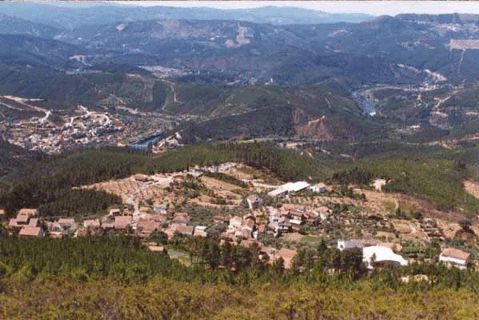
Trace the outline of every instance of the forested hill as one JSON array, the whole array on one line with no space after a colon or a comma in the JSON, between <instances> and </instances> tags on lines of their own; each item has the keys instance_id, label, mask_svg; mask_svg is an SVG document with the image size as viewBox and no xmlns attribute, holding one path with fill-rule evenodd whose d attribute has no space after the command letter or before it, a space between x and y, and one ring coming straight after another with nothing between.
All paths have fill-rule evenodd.
<instances>
[{"instance_id":1,"label":"forested hill","mask_svg":"<svg viewBox=\"0 0 479 320\"><path fill-rule=\"evenodd\" d=\"M0 138L0 191L3 188L7 188L7 185L17 179L23 178L31 174L31 168L41 161L47 159L47 156L41 153L31 152L17 146L7 143Z\"/></svg>"},{"instance_id":2,"label":"forested hill","mask_svg":"<svg viewBox=\"0 0 479 320\"><path fill-rule=\"evenodd\" d=\"M242 162L258 168L267 168L284 180L326 177L327 171L316 160L293 151L280 149L274 145L254 144L220 144L218 145L201 145L186 147L157 156L134 152L130 150L85 150L49 159L36 165L33 173L22 178L14 180L8 190L0 194L0 206L6 208L8 213L12 214L17 210L23 207L39 207L40 213L44 215L80 215L86 212L99 212L106 209L109 205L120 202L119 198L102 192L72 189L72 187L84 185L111 179L126 177L135 173L171 172L184 170L195 165L212 165L232 161Z\"/></svg>"},{"instance_id":3,"label":"forested hill","mask_svg":"<svg viewBox=\"0 0 479 320\"><path fill-rule=\"evenodd\" d=\"M100 212L112 204L118 203L120 199L101 192L71 189L72 187L90 184L107 180L126 177L136 173L172 172L184 170L195 165L213 165L231 161L244 163L256 168L267 169L283 181L308 180L324 180L346 185L351 183L368 185L371 179L381 177L391 180L387 187L388 191L404 193L430 201L439 208L447 210L456 209L461 210L467 215L479 214L479 201L464 190L463 182L465 178L476 178L473 170L477 165L477 161L469 157L469 153L457 153L444 150L434 156L429 156L416 150L403 148L404 155L392 159L388 156L381 158L379 154L364 157L354 162L332 155L315 156L313 151L297 151L280 148L274 144L262 143L227 143L189 146L158 155L143 153L120 149L93 149L73 152L41 161L32 166L34 173L10 181L9 188L0 195L0 207L5 207L10 214L23 207L37 207L46 215L81 215L87 212Z\"/></svg>"}]
</instances>

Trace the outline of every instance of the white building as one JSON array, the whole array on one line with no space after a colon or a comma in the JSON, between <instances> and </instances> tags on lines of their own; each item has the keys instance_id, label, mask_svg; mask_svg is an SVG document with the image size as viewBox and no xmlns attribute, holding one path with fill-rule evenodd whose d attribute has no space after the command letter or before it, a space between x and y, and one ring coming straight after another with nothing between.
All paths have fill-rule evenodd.
<instances>
[{"instance_id":1,"label":"white building","mask_svg":"<svg viewBox=\"0 0 479 320\"><path fill-rule=\"evenodd\" d=\"M383 246L378 245L376 246L369 246L363 248L363 260L366 264L368 269L373 269L374 267L373 265L377 263L384 263L388 262L402 266L408 265L408 262L400 255L394 253L391 248Z\"/></svg>"},{"instance_id":2,"label":"white building","mask_svg":"<svg viewBox=\"0 0 479 320\"><path fill-rule=\"evenodd\" d=\"M240 228L243 223L243 218L242 218L238 216L233 216L229 221L229 226L232 227L236 228Z\"/></svg>"},{"instance_id":3,"label":"white building","mask_svg":"<svg viewBox=\"0 0 479 320\"><path fill-rule=\"evenodd\" d=\"M362 249L364 246L363 242L361 240L353 239L351 240L338 240L337 244L337 248L341 251L345 250L346 249L350 249L357 248Z\"/></svg>"},{"instance_id":4,"label":"white building","mask_svg":"<svg viewBox=\"0 0 479 320\"><path fill-rule=\"evenodd\" d=\"M206 231L207 227L205 226L195 226L194 230L194 234L193 235L197 237L207 237L207 233Z\"/></svg>"},{"instance_id":5,"label":"white building","mask_svg":"<svg viewBox=\"0 0 479 320\"><path fill-rule=\"evenodd\" d=\"M312 192L317 193L322 193L326 192L326 185L323 183L318 183L314 185L311 185L309 188Z\"/></svg>"},{"instance_id":6,"label":"white building","mask_svg":"<svg viewBox=\"0 0 479 320\"><path fill-rule=\"evenodd\" d=\"M268 193L269 196L275 197L288 192L297 192L309 187L310 187L310 184L304 181L299 181L297 182L289 182L280 186L276 189Z\"/></svg>"},{"instance_id":7,"label":"white building","mask_svg":"<svg viewBox=\"0 0 479 320\"><path fill-rule=\"evenodd\" d=\"M464 251L458 249L452 248L447 248L443 249L439 257L439 261L442 262L446 263L448 265L456 267L460 269L464 269L467 268L467 264L469 260L470 255L471 254Z\"/></svg>"},{"instance_id":8,"label":"white building","mask_svg":"<svg viewBox=\"0 0 479 320\"><path fill-rule=\"evenodd\" d=\"M249 209L253 210L258 208L262 206L263 202L263 200L259 197L256 195L251 195L246 198L246 199Z\"/></svg>"}]
</instances>

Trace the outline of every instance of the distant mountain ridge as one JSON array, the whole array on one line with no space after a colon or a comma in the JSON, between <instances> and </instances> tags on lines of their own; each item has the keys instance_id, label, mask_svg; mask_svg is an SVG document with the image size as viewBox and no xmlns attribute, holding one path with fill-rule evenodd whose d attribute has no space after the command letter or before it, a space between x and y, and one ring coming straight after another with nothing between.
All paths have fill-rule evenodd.
<instances>
[{"instance_id":1,"label":"distant mountain ridge","mask_svg":"<svg viewBox=\"0 0 479 320\"><path fill-rule=\"evenodd\" d=\"M383 16L356 24L346 23L310 25L287 25L281 26L224 20L211 21L158 19L146 21L123 22L98 26L81 27L58 35L56 39L103 53L93 58L91 63L105 62L105 58L124 64L147 65L158 65L195 71L209 71L220 72L235 77L239 75L256 78L266 82L270 79L282 85L317 82L332 76L345 76L355 82L370 83L416 83L424 77L409 69L402 68L398 65L410 66L420 71L426 69L443 74L447 78L461 80L465 77L471 79L479 70L479 66L461 70L457 65L461 59L460 52L449 49L450 39L471 39L477 34L476 25L468 23L454 26L433 22L429 23L413 20L411 16L392 17ZM469 65L475 58L475 52L465 54L462 60Z\"/></svg>"},{"instance_id":2,"label":"distant mountain ridge","mask_svg":"<svg viewBox=\"0 0 479 320\"><path fill-rule=\"evenodd\" d=\"M220 20L231 20L246 21L258 23L267 23L279 25L296 24L312 24L346 22L354 23L371 19L373 16L359 13L355 14L343 14L329 13L294 7L266 7L247 9L233 9L225 10L205 7L193 8L187 8L160 6L152 6L148 7L127 5L111 4L106 5L101 3L97 5L87 6L62 6L46 3L17 3L7 2L0 4L0 10L3 14L18 17L38 23L46 24L54 27L71 29L87 25L107 24L122 21L140 21L156 19Z\"/></svg>"},{"instance_id":3,"label":"distant mountain ridge","mask_svg":"<svg viewBox=\"0 0 479 320\"><path fill-rule=\"evenodd\" d=\"M437 15L423 14L400 14L395 17L402 20L421 22L426 22L442 24L456 23L458 24L475 23L479 22L479 14L469 14L454 13L450 14L441 14Z\"/></svg>"},{"instance_id":4,"label":"distant mountain ridge","mask_svg":"<svg viewBox=\"0 0 479 320\"><path fill-rule=\"evenodd\" d=\"M479 66L475 62L479 51L469 50L464 53L449 46L453 39L473 39L477 33L478 16L453 14L440 16L416 15L384 16L356 24L348 23L310 25L286 25L282 26L225 20L204 21L194 20L157 19L145 21L125 21L80 27L72 30L58 29L16 18L0 17L0 29L9 34L4 40L10 44L1 49L2 61L24 66L41 64L58 69L69 69L94 71L121 70L137 73L142 66L150 67L161 66L179 70L185 74L180 81L198 82L200 78L207 82L266 83L284 85L296 85L317 83L333 77L347 78L351 85L382 83L397 84L417 84L423 82L432 72L451 81L460 83L465 79L476 79L479 72ZM49 34L51 39L42 39ZM15 26L24 24L23 28Z\"/></svg>"}]
</instances>

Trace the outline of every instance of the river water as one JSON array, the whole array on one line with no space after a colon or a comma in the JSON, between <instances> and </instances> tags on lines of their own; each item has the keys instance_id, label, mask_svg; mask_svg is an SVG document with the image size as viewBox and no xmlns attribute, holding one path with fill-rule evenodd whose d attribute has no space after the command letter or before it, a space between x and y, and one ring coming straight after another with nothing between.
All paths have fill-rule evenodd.
<instances>
[{"instance_id":1,"label":"river water","mask_svg":"<svg viewBox=\"0 0 479 320\"><path fill-rule=\"evenodd\" d=\"M130 149L131 148L142 150L146 150L152 144L154 144L160 140L160 136L159 135L155 135L150 137L139 141L139 142L132 144L129 145Z\"/></svg>"}]
</instances>

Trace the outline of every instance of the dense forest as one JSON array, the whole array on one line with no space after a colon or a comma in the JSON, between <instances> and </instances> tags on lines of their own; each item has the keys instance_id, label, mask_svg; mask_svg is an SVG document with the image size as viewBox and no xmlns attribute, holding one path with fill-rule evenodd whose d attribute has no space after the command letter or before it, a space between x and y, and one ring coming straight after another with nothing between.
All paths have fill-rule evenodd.
<instances>
[{"instance_id":1,"label":"dense forest","mask_svg":"<svg viewBox=\"0 0 479 320\"><path fill-rule=\"evenodd\" d=\"M107 238L57 239L32 239L0 238L0 285L2 292L0 296L0 310L5 318L53 319L82 317L92 319L223 319L227 317L238 319L264 318L271 319L464 319L475 319L479 314L478 301L478 276L476 272L451 269L435 264L413 265L407 268L390 268L367 273L362 265L354 262L360 257L354 250L342 252L321 245L314 249L302 250L295 259L293 270L284 270L279 262L272 265L258 259L255 252L258 248L228 247L221 246L215 240L193 239L178 236L171 246L190 249L192 266L188 267L168 258L167 254L149 252L137 239L121 236ZM401 277L420 273L425 280L403 282ZM223 263L229 261L229 268L224 268Z\"/></svg>"},{"instance_id":2,"label":"dense forest","mask_svg":"<svg viewBox=\"0 0 479 320\"><path fill-rule=\"evenodd\" d=\"M291 269L285 269L284 262L281 258L271 262L261 254L261 248L256 245L246 247L222 242L217 238L204 238L184 236L178 233L166 243L166 251L162 253L152 252L136 237L119 234L100 237L69 238L61 239L43 238L37 239L19 238L2 234L0 241L0 277L13 277L19 279L32 280L51 277L70 278L82 281L93 281L105 278L126 284L161 277L182 281L197 281L214 284L223 283L230 285L247 285L272 282L287 284L299 282L336 287L349 286L353 287L363 281L371 281L386 288L395 289L402 287L416 287L420 290L430 290L442 288L465 289L475 293L479 292L479 275L471 266L466 270L452 269L433 261L402 267L390 266L384 269L380 268L371 273L362 262L362 252L358 249L348 249L341 251L323 241L316 247L301 247L293 260ZM169 249L188 253L188 261L171 260L167 253ZM422 274L429 280L403 282L400 277ZM162 238L152 234L150 242Z\"/></svg>"}]
</instances>

